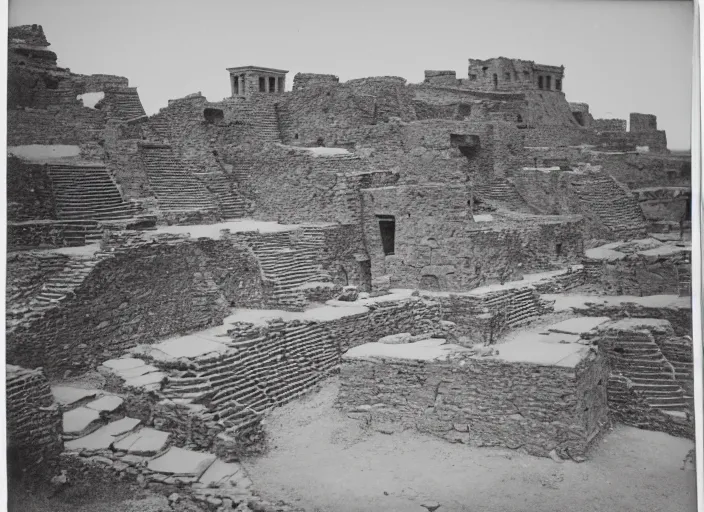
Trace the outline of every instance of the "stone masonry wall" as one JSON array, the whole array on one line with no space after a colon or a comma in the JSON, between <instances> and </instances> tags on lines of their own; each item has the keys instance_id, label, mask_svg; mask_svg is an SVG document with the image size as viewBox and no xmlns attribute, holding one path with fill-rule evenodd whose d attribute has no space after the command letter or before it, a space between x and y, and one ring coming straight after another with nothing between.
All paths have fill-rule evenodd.
<instances>
[{"instance_id":1,"label":"stone masonry wall","mask_svg":"<svg viewBox=\"0 0 704 512\"><path fill-rule=\"evenodd\" d=\"M373 276L389 275L393 286L448 291L465 290L493 282L519 279L524 272L545 270L578 262L583 250L580 219L568 219L552 222L538 218L532 223L525 221L514 227L502 225L484 227L471 222L468 201L469 193L464 185L434 185L387 187L363 190L363 223L365 246L370 257ZM384 254L379 219L390 215L395 219L394 254Z\"/></svg>"},{"instance_id":2,"label":"stone masonry wall","mask_svg":"<svg viewBox=\"0 0 704 512\"><path fill-rule=\"evenodd\" d=\"M48 382L41 369L30 370L11 365L6 365L6 394L8 473L11 478L34 480L43 477L51 477L58 466L59 455L63 451L62 432L62 418L59 406L55 404Z\"/></svg>"},{"instance_id":3,"label":"stone masonry wall","mask_svg":"<svg viewBox=\"0 0 704 512\"><path fill-rule=\"evenodd\" d=\"M293 321L271 320L264 326L242 323L231 324L221 342L228 348L223 352L208 354L187 360L171 361L151 357L148 347L138 348L135 355L162 369L167 375L165 384L151 396L130 392L129 413L141 418L154 420L154 424L173 432L177 444L217 451L222 438L217 435L222 432L243 442L245 437L256 431L264 412L287 402L309 391L338 367L342 353L354 346L377 340L386 335L402 331L416 334L441 332L439 305L433 301L414 298L409 300L381 302L370 307L369 311L326 321ZM180 398L194 399L198 405L177 405Z\"/></svg>"},{"instance_id":4,"label":"stone masonry wall","mask_svg":"<svg viewBox=\"0 0 704 512\"><path fill-rule=\"evenodd\" d=\"M592 440L608 423L606 403L606 382L608 378L608 365L602 356L592 355L573 369L522 363L508 363L499 361L458 358L454 360L429 362L394 360L379 358L343 358L339 405L346 410L369 418L371 422L391 431L409 428L429 433L450 441L479 446L499 446L524 450L532 455L547 456L554 450L563 458L583 458Z\"/></svg>"},{"instance_id":5,"label":"stone masonry wall","mask_svg":"<svg viewBox=\"0 0 704 512\"><path fill-rule=\"evenodd\" d=\"M15 157L10 157L7 161L7 221L18 221L52 219L56 218L55 205L51 182L44 166L28 164Z\"/></svg>"},{"instance_id":6,"label":"stone masonry wall","mask_svg":"<svg viewBox=\"0 0 704 512\"><path fill-rule=\"evenodd\" d=\"M43 366L51 376L68 371L81 371L94 366L111 356L116 356L139 343L150 343L175 334L183 334L218 324L229 312L230 303L241 305L248 300L256 301L261 295L259 288L260 275L248 250L230 243L215 243L192 241L177 240L170 243L153 242L121 253L99 262L78 288L55 308L47 310L41 320L17 328L7 339L8 361L31 367Z\"/></svg>"}]
</instances>

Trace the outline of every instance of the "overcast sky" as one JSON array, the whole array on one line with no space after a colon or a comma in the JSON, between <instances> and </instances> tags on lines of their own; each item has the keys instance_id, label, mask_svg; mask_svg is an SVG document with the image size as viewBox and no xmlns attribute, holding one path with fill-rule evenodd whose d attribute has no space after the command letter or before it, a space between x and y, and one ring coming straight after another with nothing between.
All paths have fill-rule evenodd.
<instances>
[{"instance_id":1,"label":"overcast sky","mask_svg":"<svg viewBox=\"0 0 704 512\"><path fill-rule=\"evenodd\" d=\"M467 78L467 58L512 57L566 67L563 89L569 101L589 103L593 116L627 118L630 112L657 114L659 128L667 130L669 148L685 149L690 147L692 38L692 3L675 1L521 0L365 0L338 2L330 0L51 0L10 0L9 25L40 23L61 65L81 74L114 74L128 77L132 86L137 86L146 111L152 115L169 100L200 91L212 102L229 96L229 76L224 68L250 64L289 70L288 89L296 72L336 74L342 81L366 76L395 75L416 83L422 81L424 69L456 69L458 78Z\"/></svg>"}]
</instances>

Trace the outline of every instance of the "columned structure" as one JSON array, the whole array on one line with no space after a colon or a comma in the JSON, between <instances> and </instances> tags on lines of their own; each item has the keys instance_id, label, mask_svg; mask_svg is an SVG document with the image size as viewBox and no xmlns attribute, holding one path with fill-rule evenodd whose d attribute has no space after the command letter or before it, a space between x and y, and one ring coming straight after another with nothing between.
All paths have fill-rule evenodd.
<instances>
[{"instance_id":1,"label":"columned structure","mask_svg":"<svg viewBox=\"0 0 704 512\"><path fill-rule=\"evenodd\" d=\"M231 97L247 97L257 93L264 93L279 94L285 92L286 75L288 71L284 70L254 66L243 66L226 69L230 73L231 93Z\"/></svg>"}]
</instances>

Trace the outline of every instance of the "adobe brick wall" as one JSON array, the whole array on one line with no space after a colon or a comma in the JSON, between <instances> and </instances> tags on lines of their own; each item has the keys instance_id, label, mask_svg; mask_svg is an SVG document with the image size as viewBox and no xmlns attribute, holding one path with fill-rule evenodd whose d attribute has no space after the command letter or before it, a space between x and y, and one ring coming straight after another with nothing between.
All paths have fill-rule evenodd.
<instances>
[{"instance_id":1,"label":"adobe brick wall","mask_svg":"<svg viewBox=\"0 0 704 512\"><path fill-rule=\"evenodd\" d=\"M344 410L368 416L373 424L379 424L392 430L408 428L432 434L449 441L478 446L499 446L524 450L532 455L547 456L553 450L563 457L584 457L591 442L608 424L606 386L609 370L606 358L592 354L575 368L568 368L457 357L448 361L408 361L384 358L342 358L339 404Z\"/></svg>"},{"instance_id":2,"label":"adobe brick wall","mask_svg":"<svg viewBox=\"0 0 704 512\"><path fill-rule=\"evenodd\" d=\"M8 364L6 368L6 399L8 466L10 476L31 480L51 477L57 468L60 454L63 450L62 431L62 417L59 405L55 404L48 382L40 368L31 370Z\"/></svg>"}]
</instances>

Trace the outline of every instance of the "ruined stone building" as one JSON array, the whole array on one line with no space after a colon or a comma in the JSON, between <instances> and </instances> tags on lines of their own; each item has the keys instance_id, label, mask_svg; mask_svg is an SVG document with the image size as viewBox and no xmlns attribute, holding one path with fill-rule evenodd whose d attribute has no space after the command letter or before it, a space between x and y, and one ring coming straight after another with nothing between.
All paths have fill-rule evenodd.
<instances>
[{"instance_id":1,"label":"ruined stone building","mask_svg":"<svg viewBox=\"0 0 704 512\"><path fill-rule=\"evenodd\" d=\"M616 296L679 295L686 280L686 252L661 243L645 247L634 242L677 225L680 194L689 187L689 162L668 152L665 131L658 130L655 115L634 113L626 120L592 118L587 104L568 102L569 78L564 67L506 58L469 60L467 79L451 71L426 71L423 83L411 84L399 76L369 77L342 82L334 75L298 73L287 92L287 70L256 66L228 67L231 95L214 103L198 93L170 101L158 113L148 116L127 77L79 74L59 66L40 25L12 27L9 32L7 197L8 219L7 362L32 370L13 369L12 378L45 387L36 367L52 382L97 369L122 384L116 388L126 414L166 434L156 455L169 447L215 454L223 460L249 438L266 410L295 399L342 365L350 405L360 406L372 400L363 394L377 364L345 352L393 334L454 336L462 347L495 342L503 334L554 309L542 296L590 286L593 293ZM603 434L612 414L684 436L693 432L683 418L687 400L679 383L687 378L686 325L692 310L678 309L638 311L674 324L638 334L665 373L671 400L658 402L627 387L608 361L620 356L611 340L621 324L587 333L603 350L576 347L571 365L552 365L538 377L531 361L469 360L456 384L473 378L488 390L504 375L514 375L522 397L537 385L552 389L533 409L505 411L511 422L450 431L428 422L426 432L499 446L530 445L530 453L545 456L553 451L580 459ZM78 451L106 449L119 438L97 436L83 443L84 426L63 434L65 445ZM435 378L453 372L454 361L436 365L419 363L409 371ZM238 316L241 309L286 311L288 320ZM345 305L336 300L351 285L367 297ZM384 421L415 422L410 413L396 411ZM53 432L55 416L46 411L40 432ZM466 406L474 397L450 390L447 396ZM624 307L616 311L583 314L620 319ZM580 427L568 433L553 425L573 421ZM624 396L615 406L606 384ZM464 426L478 420L464 416L453 422ZM412 400L423 401L426 389L418 389ZM565 403L548 405L565 390ZM396 359L382 370L395 374ZM58 445L41 453L61 452Z\"/></svg>"}]
</instances>

